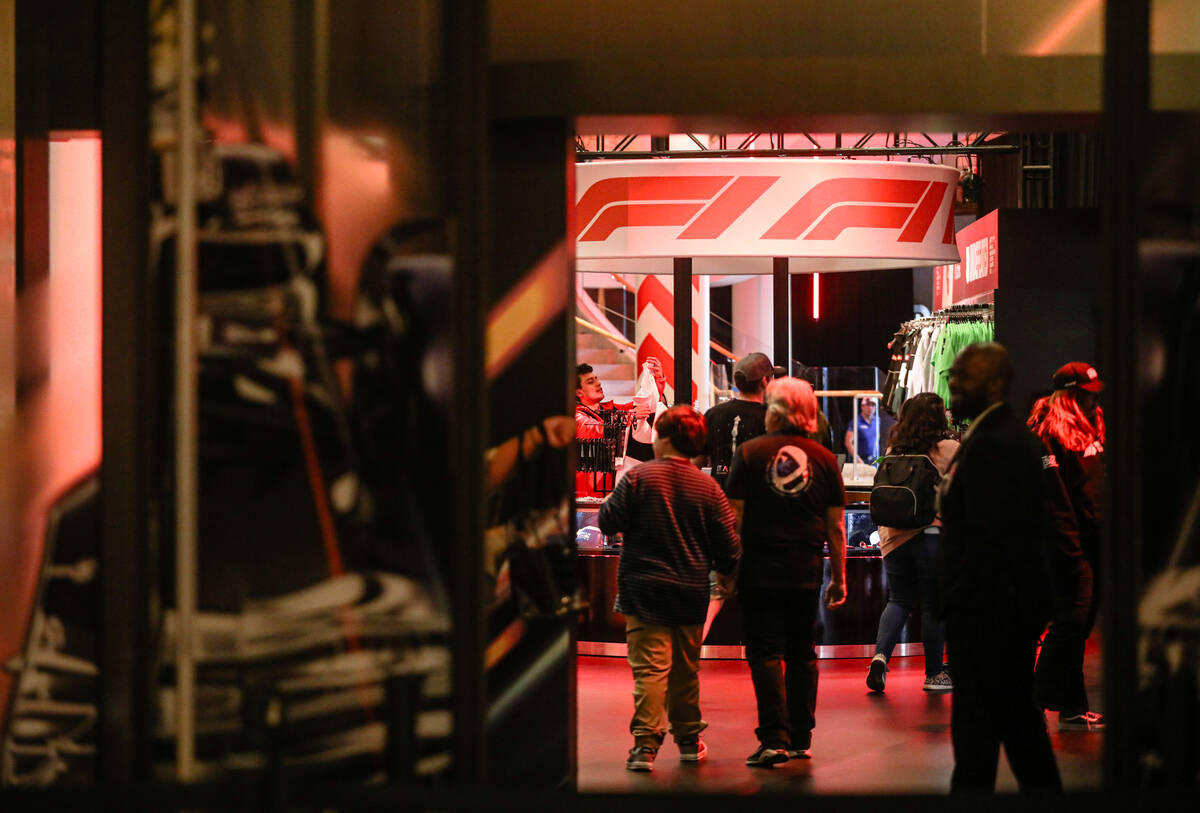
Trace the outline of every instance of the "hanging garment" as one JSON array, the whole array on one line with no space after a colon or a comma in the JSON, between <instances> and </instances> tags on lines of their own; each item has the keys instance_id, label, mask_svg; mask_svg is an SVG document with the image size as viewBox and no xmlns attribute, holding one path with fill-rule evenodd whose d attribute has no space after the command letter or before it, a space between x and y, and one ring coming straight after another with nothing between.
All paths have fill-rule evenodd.
<instances>
[{"instance_id":1,"label":"hanging garment","mask_svg":"<svg viewBox=\"0 0 1200 813\"><path fill-rule=\"evenodd\" d=\"M905 359L904 349L907 341L907 332L902 330L895 333L888 347L889 355L889 365L887 375L883 389L883 406L890 411L896 390L899 386L901 370L904 365Z\"/></svg>"}]
</instances>

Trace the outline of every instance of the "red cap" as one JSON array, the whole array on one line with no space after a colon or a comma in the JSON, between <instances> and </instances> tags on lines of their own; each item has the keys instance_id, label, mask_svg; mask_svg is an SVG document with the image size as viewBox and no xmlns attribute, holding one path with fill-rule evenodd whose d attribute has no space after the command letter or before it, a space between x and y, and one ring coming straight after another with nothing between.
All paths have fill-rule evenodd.
<instances>
[{"instance_id":1,"label":"red cap","mask_svg":"<svg viewBox=\"0 0 1200 813\"><path fill-rule=\"evenodd\" d=\"M1091 392L1099 392L1103 390L1103 383L1094 367L1085 362L1071 362L1064 365L1056 371L1053 377L1053 386L1055 390L1074 387Z\"/></svg>"}]
</instances>

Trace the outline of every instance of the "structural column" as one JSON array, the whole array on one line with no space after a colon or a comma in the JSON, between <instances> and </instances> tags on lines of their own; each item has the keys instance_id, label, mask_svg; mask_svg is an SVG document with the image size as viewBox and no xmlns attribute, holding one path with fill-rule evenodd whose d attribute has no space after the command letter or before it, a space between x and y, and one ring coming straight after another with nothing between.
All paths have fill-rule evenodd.
<instances>
[{"instance_id":1,"label":"structural column","mask_svg":"<svg viewBox=\"0 0 1200 813\"><path fill-rule=\"evenodd\" d=\"M790 310L790 281L788 271L789 260L785 257L775 257L773 261L773 307L774 343L773 360L775 365L784 367L791 374L791 333Z\"/></svg>"},{"instance_id":2,"label":"structural column","mask_svg":"<svg viewBox=\"0 0 1200 813\"><path fill-rule=\"evenodd\" d=\"M692 339L694 321L692 317L692 258L675 258L673 262L674 316L674 383L677 403L684 401L691 403L696 399L692 381L691 358L694 347ZM688 393L692 398L685 399L680 397L680 393Z\"/></svg>"},{"instance_id":3,"label":"structural column","mask_svg":"<svg viewBox=\"0 0 1200 813\"><path fill-rule=\"evenodd\" d=\"M1108 427L1107 451L1109 471L1121 473L1106 483L1106 535L1101 550L1101 585L1104 652L1104 690L1108 723L1104 744L1104 782L1111 789L1133 789L1139 782L1136 705L1138 685L1137 634L1144 532L1141 457L1142 384L1138 374L1145 362L1139 351L1140 294L1144 286L1138 252L1142 234L1144 197L1138 191L1145 178L1138 148L1147 143L1150 90L1150 4L1144 0L1105 5L1105 68L1103 137L1105 146L1102 186L1106 191L1101 209L1101 228L1106 243L1105 406Z\"/></svg>"}]
</instances>

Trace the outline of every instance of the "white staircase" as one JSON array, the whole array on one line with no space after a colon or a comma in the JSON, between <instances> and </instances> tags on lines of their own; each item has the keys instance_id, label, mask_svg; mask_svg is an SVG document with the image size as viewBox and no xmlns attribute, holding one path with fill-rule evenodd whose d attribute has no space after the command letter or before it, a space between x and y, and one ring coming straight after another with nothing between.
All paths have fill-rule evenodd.
<instances>
[{"instance_id":1,"label":"white staircase","mask_svg":"<svg viewBox=\"0 0 1200 813\"><path fill-rule=\"evenodd\" d=\"M576 352L578 364L586 363L591 365L602 383L606 399L621 401L630 401L636 390L636 377L637 373L635 352L605 337L585 329L577 331Z\"/></svg>"}]
</instances>

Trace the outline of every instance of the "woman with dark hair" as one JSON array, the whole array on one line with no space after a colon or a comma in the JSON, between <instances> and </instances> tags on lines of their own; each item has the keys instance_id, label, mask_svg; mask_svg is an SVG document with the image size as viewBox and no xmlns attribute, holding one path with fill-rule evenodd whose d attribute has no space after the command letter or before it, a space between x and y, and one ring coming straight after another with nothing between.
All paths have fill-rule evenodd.
<instances>
[{"instance_id":1,"label":"woman with dark hair","mask_svg":"<svg viewBox=\"0 0 1200 813\"><path fill-rule=\"evenodd\" d=\"M889 660L905 623L919 596L922 609L922 638L924 649L926 679L923 686L925 691L951 691L953 684L943 665L944 645L944 627L934 614L938 601L937 559L940 520L936 519L932 525L924 528L902 529L878 527L890 598L879 620L875 655L871 662L866 682L871 691L883 693ZM959 445L948 426L944 402L938 394L929 392L917 395L904 402L896 425L891 433L887 454L927 455L943 477Z\"/></svg>"}]
</instances>

